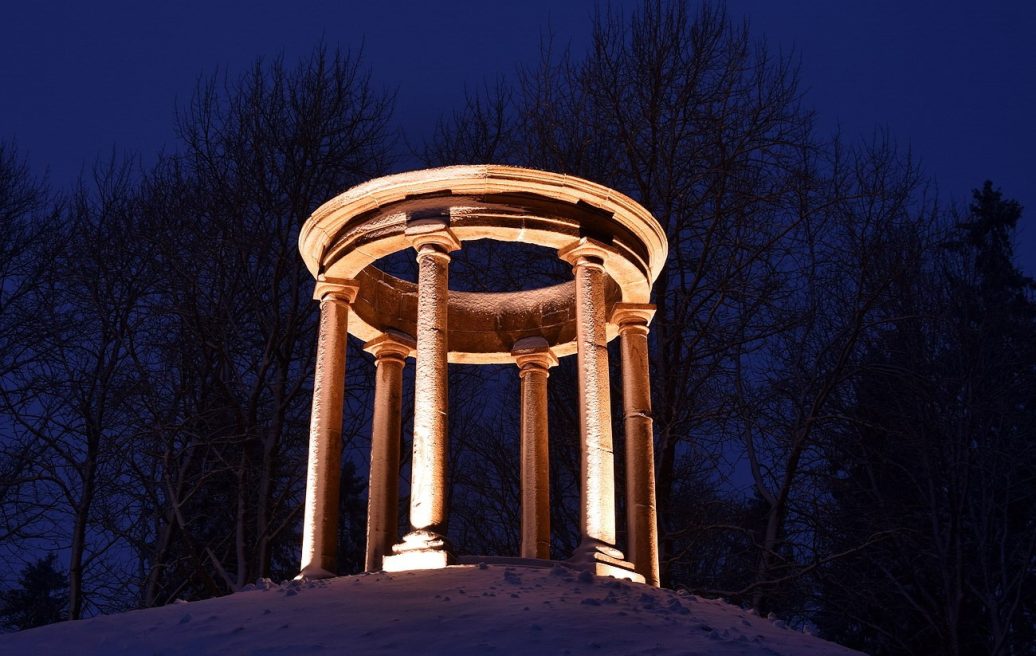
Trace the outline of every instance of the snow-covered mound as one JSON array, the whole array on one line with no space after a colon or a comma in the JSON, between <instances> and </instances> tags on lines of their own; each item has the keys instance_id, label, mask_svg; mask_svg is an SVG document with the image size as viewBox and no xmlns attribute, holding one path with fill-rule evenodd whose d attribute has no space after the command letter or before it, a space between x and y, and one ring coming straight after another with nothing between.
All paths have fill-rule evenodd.
<instances>
[{"instance_id":1,"label":"snow-covered mound","mask_svg":"<svg viewBox=\"0 0 1036 656\"><path fill-rule=\"evenodd\" d=\"M57 624L0 637L0 655L74 654L78 656L242 654L267 655L326 654L616 654L696 654L761 656L850 655L856 653L722 602L580 573L563 566L479 565L426 571L352 576L277 585L263 582L254 590L214 599Z\"/></svg>"}]
</instances>

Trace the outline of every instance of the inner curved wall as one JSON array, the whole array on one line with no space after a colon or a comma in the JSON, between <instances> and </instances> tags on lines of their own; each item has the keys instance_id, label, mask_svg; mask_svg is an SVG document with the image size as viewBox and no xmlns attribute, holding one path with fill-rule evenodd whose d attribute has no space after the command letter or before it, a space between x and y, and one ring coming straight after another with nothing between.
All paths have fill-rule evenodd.
<instances>
[{"instance_id":1,"label":"inner curved wall","mask_svg":"<svg viewBox=\"0 0 1036 656\"><path fill-rule=\"evenodd\" d=\"M516 341L526 337L543 337L558 357L576 353L574 281L535 290L502 293L450 292L447 319L449 327L448 336L449 362L480 364L513 364L511 351ZM383 272L369 265L354 277L360 289L351 307L349 332L366 341L377 337L388 329L411 335L416 334L417 288L414 284ZM614 282L606 278L606 311L609 315L615 303L621 301L622 291ZM615 337L616 331L609 330L609 340Z\"/></svg>"}]
</instances>

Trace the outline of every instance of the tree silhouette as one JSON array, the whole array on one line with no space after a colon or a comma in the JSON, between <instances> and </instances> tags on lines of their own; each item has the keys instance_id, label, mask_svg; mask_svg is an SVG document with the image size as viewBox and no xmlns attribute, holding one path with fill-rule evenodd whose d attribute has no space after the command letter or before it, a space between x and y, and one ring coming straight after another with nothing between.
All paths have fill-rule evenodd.
<instances>
[{"instance_id":1,"label":"tree silhouette","mask_svg":"<svg viewBox=\"0 0 1036 656\"><path fill-rule=\"evenodd\" d=\"M53 623L65 619L68 583L65 575L54 567L55 555L50 554L27 565L21 572L18 583L20 587L0 592L0 620L6 629L21 630Z\"/></svg>"},{"instance_id":2,"label":"tree silhouette","mask_svg":"<svg viewBox=\"0 0 1036 656\"><path fill-rule=\"evenodd\" d=\"M824 547L834 552L873 539L872 546L830 567L823 573L821 625L832 638L874 654L929 653L958 654L1029 653L1033 637L1033 561L1036 545L1036 366L1036 305L1032 300L1033 283L1014 266L1011 239L1022 209L987 183L975 195L966 217L956 223L943 251L899 289L900 319L870 346L852 408L853 428L831 442L829 492L833 501L823 529Z\"/></svg>"}]
</instances>

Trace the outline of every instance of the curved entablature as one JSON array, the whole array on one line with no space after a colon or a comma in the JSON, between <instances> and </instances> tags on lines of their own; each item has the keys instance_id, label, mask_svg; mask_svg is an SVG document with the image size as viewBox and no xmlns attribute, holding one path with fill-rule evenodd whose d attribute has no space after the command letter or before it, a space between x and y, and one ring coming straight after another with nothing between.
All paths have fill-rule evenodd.
<instances>
[{"instance_id":1,"label":"curved entablature","mask_svg":"<svg viewBox=\"0 0 1036 656\"><path fill-rule=\"evenodd\" d=\"M354 280L359 288L349 332L367 341L390 329L410 333L416 321L416 292L413 284L382 272L373 265L378 259L412 247L413 239L407 228L418 222L440 222L459 242L480 239L525 243L556 249L563 254L583 242L592 242L607 274L606 295L609 308L616 303L648 303L650 289L666 259L667 245L663 230L643 206L614 190L576 177L517 167L483 165L443 167L387 176L354 187L319 207L305 224L300 235L300 250L309 270L319 279ZM558 357L576 352L574 296L571 283L543 289L511 293L449 292L449 361L478 364L511 362L514 343L524 337L543 336ZM617 334L617 326L609 322L607 330L609 340Z\"/></svg>"},{"instance_id":2,"label":"curved entablature","mask_svg":"<svg viewBox=\"0 0 1036 656\"><path fill-rule=\"evenodd\" d=\"M575 336L574 282L569 282L528 292L484 293L450 291L448 317L449 332L447 338L450 362L469 364L512 364L514 344L525 337L543 337L558 358L576 353ZM387 330L410 335L416 335L417 287L414 283L400 279L368 265L355 278L359 291L351 306L352 312L349 331L366 342L375 339ZM611 317L613 305L621 300L621 290L610 279L606 284L607 314ZM614 326L609 326L609 340L617 334Z\"/></svg>"}]
</instances>

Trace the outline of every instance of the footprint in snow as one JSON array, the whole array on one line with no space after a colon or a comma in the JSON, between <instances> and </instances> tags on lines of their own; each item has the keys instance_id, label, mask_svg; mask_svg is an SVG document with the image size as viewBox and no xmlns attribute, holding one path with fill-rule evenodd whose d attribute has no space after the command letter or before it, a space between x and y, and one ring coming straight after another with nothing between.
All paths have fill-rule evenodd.
<instances>
[{"instance_id":1,"label":"footprint in snow","mask_svg":"<svg viewBox=\"0 0 1036 656\"><path fill-rule=\"evenodd\" d=\"M512 585L520 585L522 582L521 576L513 571L505 570L504 575L504 581Z\"/></svg>"},{"instance_id":2,"label":"footprint in snow","mask_svg":"<svg viewBox=\"0 0 1036 656\"><path fill-rule=\"evenodd\" d=\"M680 614L689 614L690 612L687 608L682 605L677 599L673 599L669 605L669 610Z\"/></svg>"}]
</instances>

